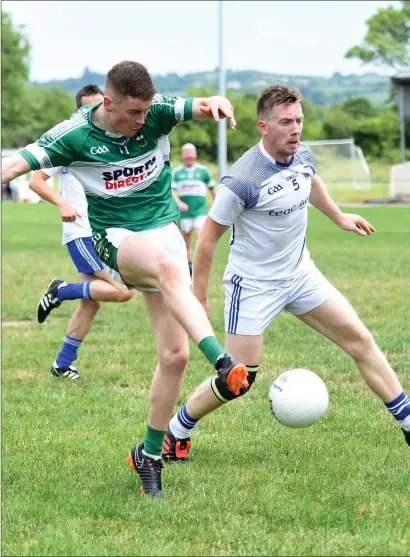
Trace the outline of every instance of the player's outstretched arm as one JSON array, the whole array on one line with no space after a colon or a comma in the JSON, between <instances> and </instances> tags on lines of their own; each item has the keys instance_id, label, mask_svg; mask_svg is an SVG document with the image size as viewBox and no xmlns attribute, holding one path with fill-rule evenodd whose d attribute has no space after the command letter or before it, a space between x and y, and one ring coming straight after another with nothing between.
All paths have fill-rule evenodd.
<instances>
[{"instance_id":1,"label":"player's outstretched arm","mask_svg":"<svg viewBox=\"0 0 410 557\"><path fill-rule=\"evenodd\" d=\"M208 216L201 233L197 241L194 253L193 262L193 292L206 311L209 319L210 315L208 303L208 291L209 277L217 244L224 233L229 227L216 223L212 218Z\"/></svg>"},{"instance_id":2,"label":"player's outstretched arm","mask_svg":"<svg viewBox=\"0 0 410 557\"><path fill-rule=\"evenodd\" d=\"M81 216L79 212L68 203L64 198L49 187L46 182L51 177L40 170L34 172L29 182L30 189L40 196L43 200L58 206L62 222L74 222L78 216Z\"/></svg>"},{"instance_id":3,"label":"player's outstretched arm","mask_svg":"<svg viewBox=\"0 0 410 557\"><path fill-rule=\"evenodd\" d=\"M192 117L194 120L211 119L218 121L222 118L228 118L231 129L235 129L236 125L232 105L227 98L220 96L213 96L206 98L195 98L192 107Z\"/></svg>"},{"instance_id":4,"label":"player's outstretched arm","mask_svg":"<svg viewBox=\"0 0 410 557\"><path fill-rule=\"evenodd\" d=\"M312 187L309 200L311 204L325 215L344 231L351 231L361 236L367 236L376 230L372 225L359 215L348 213L343 213L331 198L323 181L317 174L312 181Z\"/></svg>"},{"instance_id":5,"label":"player's outstretched arm","mask_svg":"<svg viewBox=\"0 0 410 557\"><path fill-rule=\"evenodd\" d=\"M31 170L31 168L29 164L23 156L19 154L16 154L11 156L2 158L2 183L8 183L25 174Z\"/></svg>"}]
</instances>

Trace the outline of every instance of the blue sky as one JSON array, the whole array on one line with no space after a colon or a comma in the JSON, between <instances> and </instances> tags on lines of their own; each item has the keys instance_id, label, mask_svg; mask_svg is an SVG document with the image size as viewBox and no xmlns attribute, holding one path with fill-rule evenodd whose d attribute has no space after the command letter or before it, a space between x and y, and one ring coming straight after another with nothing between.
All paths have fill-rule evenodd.
<instances>
[{"instance_id":1,"label":"blue sky","mask_svg":"<svg viewBox=\"0 0 410 557\"><path fill-rule=\"evenodd\" d=\"M80 76L85 66L94 71L105 73L116 63L127 58L143 63L152 74L163 74L169 72L184 73L211 70L218 66L218 3L214 1L72 1L7 1L2 1L2 10L11 13L15 24L24 24L31 46L31 80L43 81ZM362 73L373 70L389 75L395 72L386 68L362 65L360 61L346 60L344 55L348 48L362 42L366 32L366 20L380 8L390 5L399 7L401 3L394 1L353 0L343 1L231 1L223 1L224 25L224 67L238 70L253 69L289 74L329 76L336 71L343 73Z\"/></svg>"}]
</instances>

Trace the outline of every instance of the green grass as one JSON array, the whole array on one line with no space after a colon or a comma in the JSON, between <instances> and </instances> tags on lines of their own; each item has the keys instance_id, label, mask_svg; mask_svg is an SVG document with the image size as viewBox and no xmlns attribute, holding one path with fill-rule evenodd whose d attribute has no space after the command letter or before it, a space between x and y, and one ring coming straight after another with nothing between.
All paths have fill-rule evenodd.
<instances>
[{"instance_id":1,"label":"green grass","mask_svg":"<svg viewBox=\"0 0 410 557\"><path fill-rule=\"evenodd\" d=\"M66 302L41 326L35 322L37 301L53 275L75 280L76 274L65 248L60 245L61 228L55 208L45 204L23 205L3 203L3 243L2 512L2 555L410 555L410 452L399 429L380 402L368 391L345 354L288 314L280 316L267 333L261 371L251 393L201 421L193 435L192 461L188 464L168 466L163 473L165 499L157 501L139 497L135 475L128 470L125 460L128 449L143 438L147 413L147 396L156 360L153 337L140 294L125 305L105 304L80 352L77 364L83 378L77 383L52 378L49 367L58 350L75 303ZM410 212L407 208L360 208L360 213L374 224L378 232L367 239L342 232L314 209L310 209L308 242L313 258L329 279L351 300L408 389L410 385L409 288L410 266L409 252ZM317 371L325 381L330 392L330 406L325 416L311 428L293 430L281 426L269 412L268 390L273 378L286 369L301 366ZM211 306L216 334L223 339L223 298L221 279L230 240L226 234L219 245L211 281ZM212 371L194 345L180 402Z\"/></svg>"}]
</instances>

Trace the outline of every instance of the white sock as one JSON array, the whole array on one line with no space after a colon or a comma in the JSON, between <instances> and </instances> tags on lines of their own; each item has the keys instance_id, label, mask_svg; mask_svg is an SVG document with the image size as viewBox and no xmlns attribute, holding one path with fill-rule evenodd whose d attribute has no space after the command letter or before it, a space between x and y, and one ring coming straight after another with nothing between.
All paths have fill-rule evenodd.
<instances>
[{"instance_id":1,"label":"white sock","mask_svg":"<svg viewBox=\"0 0 410 557\"><path fill-rule=\"evenodd\" d=\"M156 460L160 460L162 457L163 456L154 455L147 453L143 448L142 451L143 455L148 457L149 458Z\"/></svg>"},{"instance_id":2,"label":"white sock","mask_svg":"<svg viewBox=\"0 0 410 557\"><path fill-rule=\"evenodd\" d=\"M192 430L198 420L191 417L188 413L186 409L186 404L171 418L169 425L170 430L174 436L178 439L185 439L189 437Z\"/></svg>"},{"instance_id":3,"label":"white sock","mask_svg":"<svg viewBox=\"0 0 410 557\"><path fill-rule=\"evenodd\" d=\"M399 423L402 428L406 431L410 431L410 415L408 416L402 420L399 420Z\"/></svg>"}]
</instances>

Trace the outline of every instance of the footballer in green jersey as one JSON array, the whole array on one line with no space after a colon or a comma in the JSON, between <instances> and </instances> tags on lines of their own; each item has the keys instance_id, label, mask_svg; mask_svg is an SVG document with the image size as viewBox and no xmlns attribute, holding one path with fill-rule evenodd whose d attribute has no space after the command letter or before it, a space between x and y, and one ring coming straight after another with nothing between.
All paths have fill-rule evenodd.
<instances>
[{"instance_id":1,"label":"footballer in green jersey","mask_svg":"<svg viewBox=\"0 0 410 557\"><path fill-rule=\"evenodd\" d=\"M151 385L149 414L144 441L130 450L127 460L131 469L136 471L142 483L141 492L154 497L162 496L161 472L163 444L169 421L181 391L185 369L189 358L189 337L193 340L216 371L215 387L221 397L240 396L249 387L247 367L232 358L216 338L204 307L191 291L185 243L175 223L181 213L172 195L168 135L174 126L187 120L228 118L232 130L236 125L229 99L218 96L203 98L186 99L157 95L151 76L143 65L130 61L123 61L111 68L107 75L103 102L80 110L68 120L56 126L18 154L2 159L2 178L6 183L32 170L66 166L84 187L96 251L103 263L127 285L144 289L144 298L156 339L158 362ZM93 281L83 283L81 289L60 280L54 280L41 299L50 312L66 299L93 299Z\"/></svg>"},{"instance_id":2,"label":"footballer in green jersey","mask_svg":"<svg viewBox=\"0 0 410 557\"><path fill-rule=\"evenodd\" d=\"M188 143L181 148L181 159L183 163L173 171L172 185L174 196L179 204L181 212L180 225L180 229L187 248L188 262L191 275L192 275L192 232L195 231L197 239L198 238L206 219L208 211L207 206L207 190L211 193L212 199L215 198L214 182L208 169L197 162L197 153L195 145Z\"/></svg>"}]
</instances>

